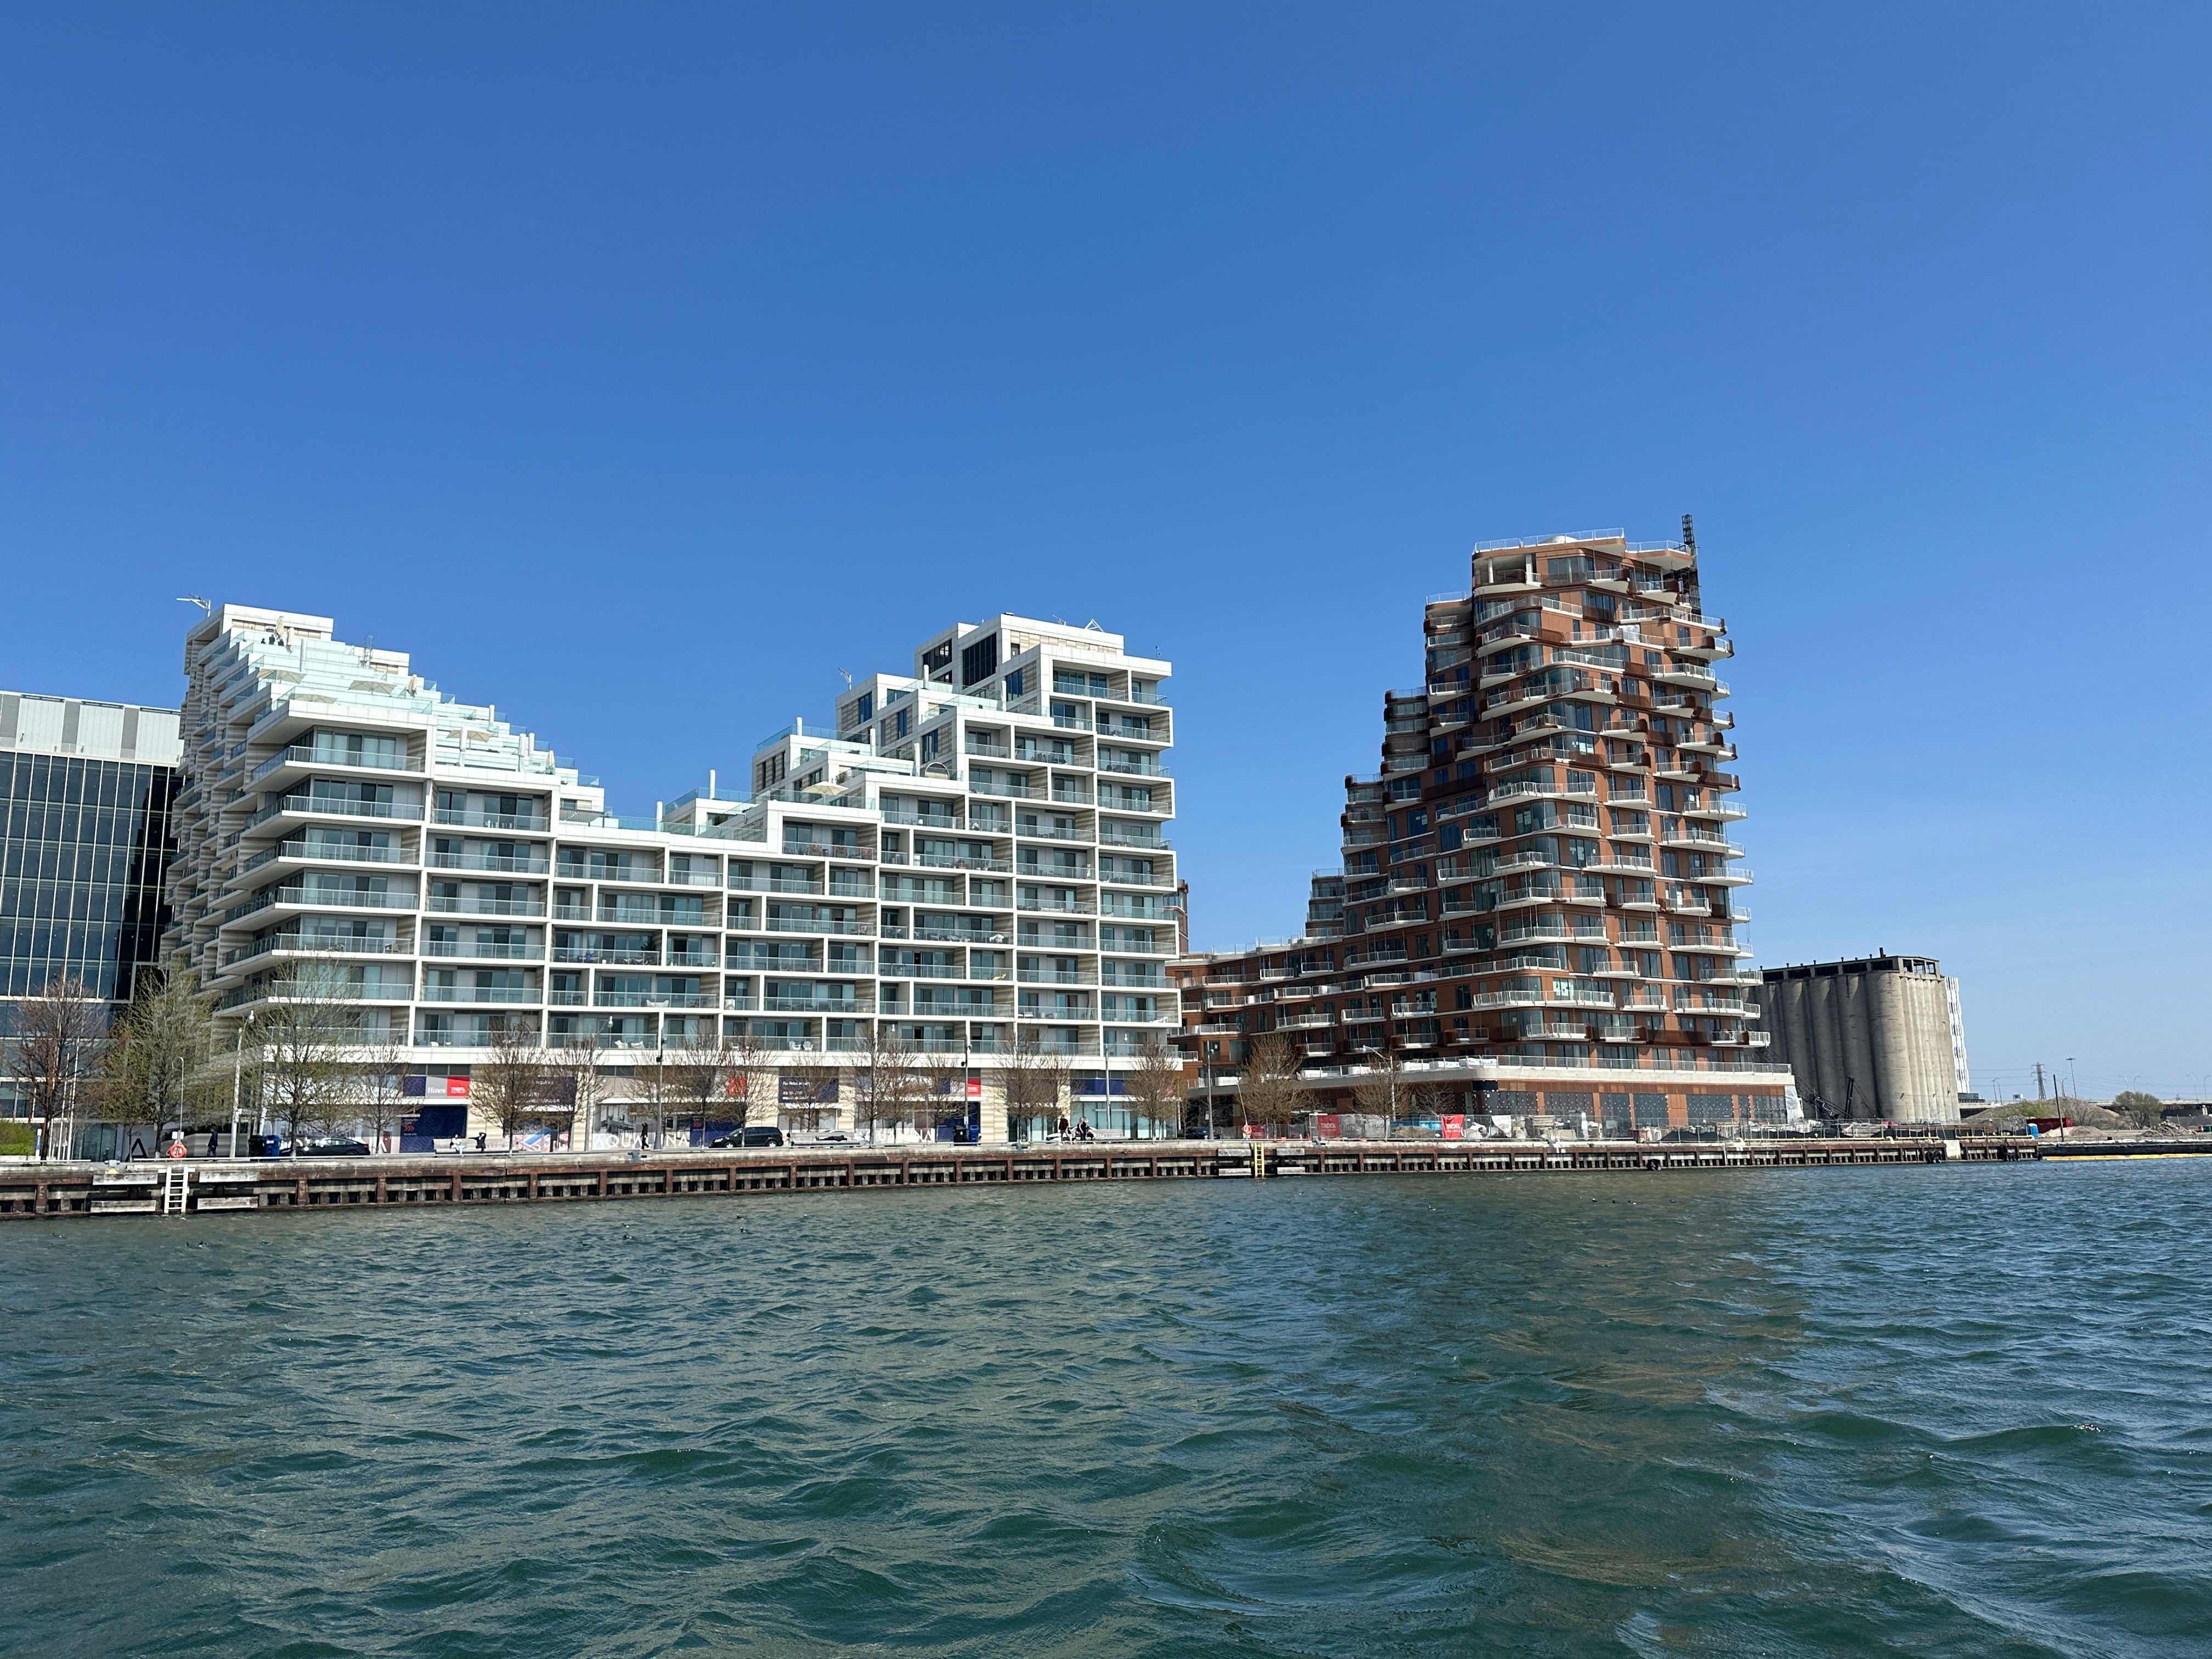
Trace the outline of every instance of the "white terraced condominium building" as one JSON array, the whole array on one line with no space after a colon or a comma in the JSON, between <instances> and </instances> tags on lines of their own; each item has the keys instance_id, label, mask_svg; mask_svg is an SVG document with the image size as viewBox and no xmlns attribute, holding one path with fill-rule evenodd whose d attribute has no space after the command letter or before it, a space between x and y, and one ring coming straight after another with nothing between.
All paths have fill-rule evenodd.
<instances>
[{"instance_id":1,"label":"white terraced condominium building","mask_svg":"<svg viewBox=\"0 0 2212 1659\"><path fill-rule=\"evenodd\" d=\"M418 1075L463 1078L510 1025L552 1047L589 1042L631 1064L718 1036L744 1035L819 1078L866 1051L875 1027L948 1067L968 1061L985 1135L1003 1133L1000 1068L1018 1047L1066 1059L1074 1107L1100 1133L1139 1133L1115 1074L1179 1024L1164 964L1176 951L1177 885L1165 826L1173 815L1166 661L1129 655L1113 633L1009 616L945 629L916 650L911 675L876 675L842 691L833 732L799 721L756 746L746 799L690 793L645 820L610 815L600 787L482 707L455 702L412 672L405 654L339 642L330 618L224 605L190 634L169 939L219 995L219 1019L228 1024L303 984L340 985L361 1042L398 1043Z\"/></svg>"}]
</instances>

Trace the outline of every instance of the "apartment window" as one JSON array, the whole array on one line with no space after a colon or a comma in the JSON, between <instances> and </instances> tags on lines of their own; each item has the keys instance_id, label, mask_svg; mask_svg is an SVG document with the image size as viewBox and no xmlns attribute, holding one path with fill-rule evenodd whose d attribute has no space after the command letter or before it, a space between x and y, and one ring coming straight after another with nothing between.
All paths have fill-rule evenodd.
<instances>
[{"instance_id":1,"label":"apartment window","mask_svg":"<svg viewBox=\"0 0 2212 1659\"><path fill-rule=\"evenodd\" d=\"M961 682L963 687L973 685L991 677L996 671L1000 662L999 636L994 633L983 640L964 647L962 653Z\"/></svg>"},{"instance_id":2,"label":"apartment window","mask_svg":"<svg viewBox=\"0 0 2212 1659\"><path fill-rule=\"evenodd\" d=\"M1010 698L1024 696L1025 686L1024 671L1014 670L1006 674L1005 681L1006 695Z\"/></svg>"}]
</instances>

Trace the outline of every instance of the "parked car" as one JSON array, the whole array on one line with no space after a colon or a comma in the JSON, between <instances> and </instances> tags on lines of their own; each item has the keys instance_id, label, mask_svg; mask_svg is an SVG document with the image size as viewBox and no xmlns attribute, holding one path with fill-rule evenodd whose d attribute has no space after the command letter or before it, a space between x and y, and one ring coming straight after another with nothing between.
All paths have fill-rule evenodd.
<instances>
[{"instance_id":1,"label":"parked car","mask_svg":"<svg viewBox=\"0 0 2212 1659\"><path fill-rule=\"evenodd\" d=\"M369 1155L372 1150L367 1143L349 1137L331 1136L300 1141L295 1146L295 1154L301 1157L348 1157Z\"/></svg>"},{"instance_id":2,"label":"parked car","mask_svg":"<svg viewBox=\"0 0 2212 1659\"><path fill-rule=\"evenodd\" d=\"M710 1149L725 1150L750 1147L779 1147L785 1145L785 1136L780 1128L770 1126L746 1127L729 1132L709 1141L708 1145Z\"/></svg>"}]
</instances>

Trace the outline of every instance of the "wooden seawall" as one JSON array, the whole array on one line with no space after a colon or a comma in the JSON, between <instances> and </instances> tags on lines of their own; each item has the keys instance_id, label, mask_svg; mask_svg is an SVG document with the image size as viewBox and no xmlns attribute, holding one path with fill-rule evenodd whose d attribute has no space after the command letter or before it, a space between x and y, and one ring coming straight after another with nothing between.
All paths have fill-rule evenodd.
<instances>
[{"instance_id":1,"label":"wooden seawall","mask_svg":"<svg viewBox=\"0 0 2212 1659\"><path fill-rule=\"evenodd\" d=\"M1471 1142L1317 1143L1140 1142L1000 1149L951 1146L890 1149L799 1147L747 1152L389 1157L245 1161L144 1161L120 1165L76 1163L0 1166L0 1218L231 1212L299 1212L346 1207L440 1207L1024 1183L1510 1173L1645 1173L2034 1160L2057 1150L2024 1138L1987 1136L1953 1139L1876 1138L1721 1144Z\"/></svg>"}]
</instances>

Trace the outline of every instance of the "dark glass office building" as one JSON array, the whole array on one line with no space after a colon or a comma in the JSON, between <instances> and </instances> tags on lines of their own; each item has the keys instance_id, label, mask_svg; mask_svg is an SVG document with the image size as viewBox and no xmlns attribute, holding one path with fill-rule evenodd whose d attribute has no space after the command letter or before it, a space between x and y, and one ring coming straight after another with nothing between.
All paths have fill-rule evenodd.
<instances>
[{"instance_id":1,"label":"dark glass office building","mask_svg":"<svg viewBox=\"0 0 2212 1659\"><path fill-rule=\"evenodd\" d=\"M177 711L0 692L0 1041L15 1030L17 1002L61 975L74 975L118 1006L128 1000L137 968L157 960L167 914L165 895L179 752ZM15 1091L0 1066L0 1115L15 1115Z\"/></svg>"}]
</instances>

